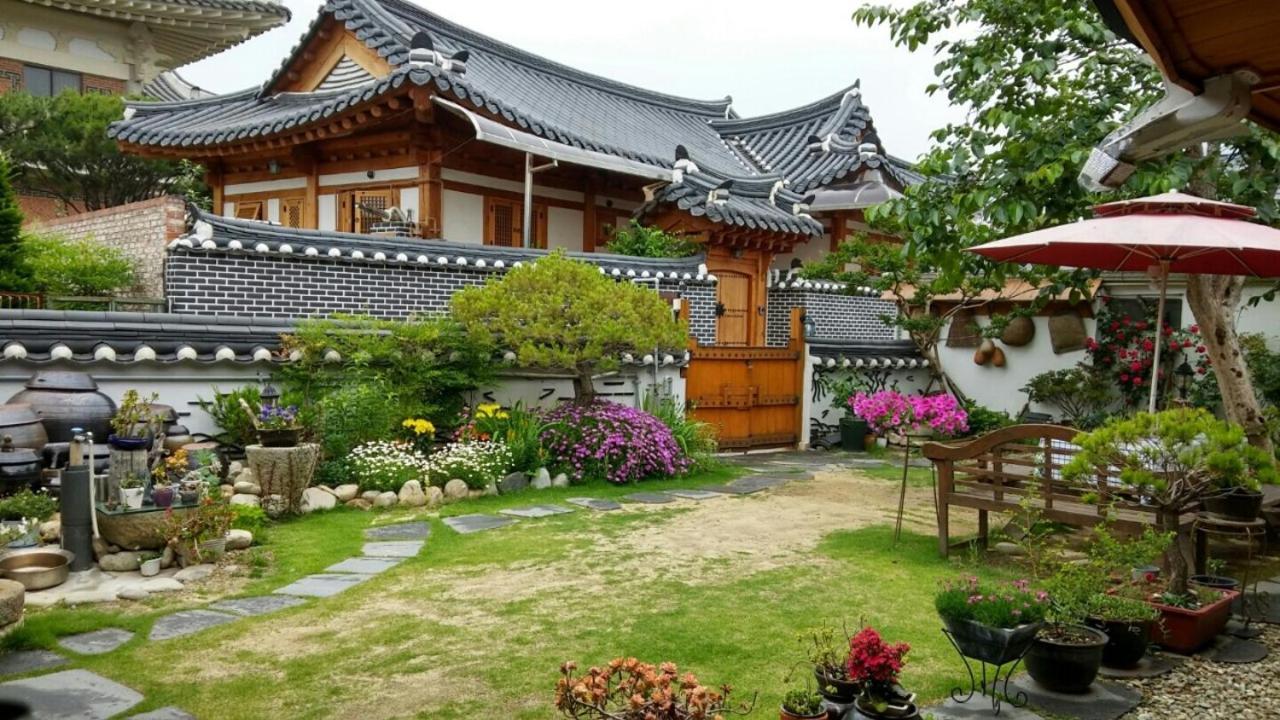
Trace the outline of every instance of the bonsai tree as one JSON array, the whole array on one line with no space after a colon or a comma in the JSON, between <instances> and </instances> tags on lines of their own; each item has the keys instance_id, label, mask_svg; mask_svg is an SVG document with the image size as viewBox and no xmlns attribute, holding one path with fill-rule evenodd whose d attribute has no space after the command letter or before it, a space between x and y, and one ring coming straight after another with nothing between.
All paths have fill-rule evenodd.
<instances>
[{"instance_id":1,"label":"bonsai tree","mask_svg":"<svg viewBox=\"0 0 1280 720\"><path fill-rule=\"evenodd\" d=\"M618 368L622 354L642 354L685 347L688 329L674 318L670 305L652 290L629 282L614 280L589 263L572 260L558 252L516 268L480 287L466 288L452 297L452 313L477 343L502 351L514 352L516 362L525 367L572 372L578 400L589 401L594 394L593 377L600 372Z\"/></svg>"},{"instance_id":2,"label":"bonsai tree","mask_svg":"<svg viewBox=\"0 0 1280 720\"><path fill-rule=\"evenodd\" d=\"M1082 449L1062 471L1068 481L1096 484L1102 482L1143 499L1156 510L1159 530L1174 534L1175 541L1163 554L1171 593L1181 595L1187 592L1188 567L1195 561L1190 533L1179 526L1182 514L1193 509L1207 492L1227 481L1256 488L1259 482L1275 482L1277 476L1271 456L1249 444L1242 427L1220 420L1201 408L1179 408L1154 414L1142 413L1130 418L1116 418L1094 431L1077 436L1075 441Z\"/></svg>"}]
</instances>

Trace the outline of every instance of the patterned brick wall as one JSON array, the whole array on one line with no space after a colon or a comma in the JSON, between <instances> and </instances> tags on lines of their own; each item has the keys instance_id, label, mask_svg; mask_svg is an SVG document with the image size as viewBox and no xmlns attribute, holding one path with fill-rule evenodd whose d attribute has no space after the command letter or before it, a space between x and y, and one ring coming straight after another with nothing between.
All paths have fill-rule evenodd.
<instances>
[{"instance_id":1,"label":"patterned brick wall","mask_svg":"<svg viewBox=\"0 0 1280 720\"><path fill-rule=\"evenodd\" d=\"M872 297L846 295L834 292L789 288L770 288L768 292L768 306L766 332L767 342L770 346L786 346L789 333L790 309L797 307L803 307L808 317L816 326L816 336L828 339L869 340L896 340L896 329L883 323L882 316L897 314L892 302Z\"/></svg>"},{"instance_id":2,"label":"patterned brick wall","mask_svg":"<svg viewBox=\"0 0 1280 720\"><path fill-rule=\"evenodd\" d=\"M165 291L172 312L241 315L285 318L329 315L335 313L354 313L386 318L401 318L414 314L444 314L452 294L465 287L481 284L499 270L470 266L423 266L339 258L288 256L264 256L259 254L197 251L179 247L168 251L165 263ZM715 286L662 280L659 291L677 294L689 301L693 335L703 342L714 341Z\"/></svg>"},{"instance_id":3,"label":"patterned brick wall","mask_svg":"<svg viewBox=\"0 0 1280 720\"><path fill-rule=\"evenodd\" d=\"M12 90L20 90L23 86L23 67L21 62L7 58L0 58L0 93L6 92Z\"/></svg>"},{"instance_id":4,"label":"patterned brick wall","mask_svg":"<svg viewBox=\"0 0 1280 720\"><path fill-rule=\"evenodd\" d=\"M86 74L82 76L82 88L84 93L92 93L116 95L121 95L125 93L126 85L124 80L114 78L110 78Z\"/></svg>"},{"instance_id":5,"label":"patterned brick wall","mask_svg":"<svg viewBox=\"0 0 1280 720\"><path fill-rule=\"evenodd\" d=\"M97 211L42 221L37 229L72 239L86 239L99 244L119 249L134 262L137 281L130 294L149 297L161 297L164 293L164 262L166 245L182 233L185 223L185 205L182 198L167 196Z\"/></svg>"}]
</instances>

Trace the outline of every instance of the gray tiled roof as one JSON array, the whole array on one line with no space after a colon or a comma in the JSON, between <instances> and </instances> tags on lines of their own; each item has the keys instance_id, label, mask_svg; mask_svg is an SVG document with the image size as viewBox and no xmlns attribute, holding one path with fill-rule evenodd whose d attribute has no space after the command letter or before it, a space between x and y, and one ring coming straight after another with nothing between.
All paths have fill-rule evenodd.
<instances>
[{"instance_id":1,"label":"gray tiled roof","mask_svg":"<svg viewBox=\"0 0 1280 720\"><path fill-rule=\"evenodd\" d=\"M175 241L175 246L197 251L254 252L367 261L466 266L499 270L546 256L550 251L422 239L376 236L329 231L289 228L264 222L223 217L192 208L190 212L191 232ZM589 262L602 268L604 272L621 277L660 278L704 283L716 281L708 273L703 255L672 259L635 257L603 253L566 253L571 257Z\"/></svg>"},{"instance_id":2,"label":"gray tiled roof","mask_svg":"<svg viewBox=\"0 0 1280 720\"><path fill-rule=\"evenodd\" d=\"M808 339L810 356L814 365L833 369L838 368L906 368L925 367L929 363L920 354L914 342L909 340L874 341L825 339L818 337Z\"/></svg>"},{"instance_id":3,"label":"gray tiled roof","mask_svg":"<svg viewBox=\"0 0 1280 720\"><path fill-rule=\"evenodd\" d=\"M681 180L666 186L656 192L653 199L636 213L642 217L668 203L696 217L706 217L713 221L745 228L810 236L822 236L823 226L805 212L804 198L782 186L782 177L735 178L726 196L719 200L713 197L716 187L723 183L719 177L700 172L684 174Z\"/></svg>"},{"instance_id":4,"label":"gray tiled roof","mask_svg":"<svg viewBox=\"0 0 1280 720\"><path fill-rule=\"evenodd\" d=\"M189 82L176 71L165 71L143 86L143 94L147 97L163 102L180 102L189 100L214 97L213 93L207 91Z\"/></svg>"}]
</instances>

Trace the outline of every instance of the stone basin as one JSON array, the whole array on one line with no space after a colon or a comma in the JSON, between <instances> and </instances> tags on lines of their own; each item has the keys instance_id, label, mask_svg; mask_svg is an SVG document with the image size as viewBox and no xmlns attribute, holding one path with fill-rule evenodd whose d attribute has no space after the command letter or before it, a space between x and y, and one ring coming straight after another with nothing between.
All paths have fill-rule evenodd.
<instances>
[{"instance_id":1,"label":"stone basin","mask_svg":"<svg viewBox=\"0 0 1280 720\"><path fill-rule=\"evenodd\" d=\"M166 545L163 533L167 508L144 508L137 510L107 510L100 504L96 511L100 535L107 542L127 550L160 550ZM171 507L175 515L187 514L195 510L197 505Z\"/></svg>"}]
</instances>

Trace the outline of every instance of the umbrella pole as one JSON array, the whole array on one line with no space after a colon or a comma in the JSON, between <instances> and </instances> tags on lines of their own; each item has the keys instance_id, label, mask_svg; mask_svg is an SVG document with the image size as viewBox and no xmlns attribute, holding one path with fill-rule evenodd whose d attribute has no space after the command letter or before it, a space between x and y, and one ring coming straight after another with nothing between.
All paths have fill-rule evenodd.
<instances>
[{"instance_id":1,"label":"umbrella pole","mask_svg":"<svg viewBox=\"0 0 1280 720\"><path fill-rule=\"evenodd\" d=\"M1159 267L1159 296L1155 332L1152 375L1150 384L1149 403L1149 413L1155 413L1157 408L1157 400L1162 346L1164 345L1163 330L1169 271L1169 262L1161 259Z\"/></svg>"}]
</instances>

